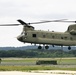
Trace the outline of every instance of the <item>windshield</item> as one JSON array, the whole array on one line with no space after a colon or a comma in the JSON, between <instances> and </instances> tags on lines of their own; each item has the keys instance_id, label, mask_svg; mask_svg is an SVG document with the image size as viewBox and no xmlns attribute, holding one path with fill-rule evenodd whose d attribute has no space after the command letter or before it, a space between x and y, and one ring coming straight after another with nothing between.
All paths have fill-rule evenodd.
<instances>
[{"instance_id":1,"label":"windshield","mask_svg":"<svg viewBox=\"0 0 76 75\"><path fill-rule=\"evenodd\" d=\"M25 35L25 31L23 31L22 30L21 35Z\"/></svg>"},{"instance_id":2,"label":"windshield","mask_svg":"<svg viewBox=\"0 0 76 75\"><path fill-rule=\"evenodd\" d=\"M21 34L21 35L25 35L26 37L27 34L24 30Z\"/></svg>"}]
</instances>

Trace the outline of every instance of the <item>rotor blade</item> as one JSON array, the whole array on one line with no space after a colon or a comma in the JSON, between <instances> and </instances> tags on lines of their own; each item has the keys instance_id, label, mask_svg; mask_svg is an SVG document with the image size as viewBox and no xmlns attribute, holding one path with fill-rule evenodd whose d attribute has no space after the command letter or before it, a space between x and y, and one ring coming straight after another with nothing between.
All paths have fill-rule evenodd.
<instances>
[{"instance_id":1,"label":"rotor blade","mask_svg":"<svg viewBox=\"0 0 76 75\"><path fill-rule=\"evenodd\" d=\"M67 19L60 19L58 20L40 20L43 21L52 21L50 22L55 21L60 21L69 20Z\"/></svg>"},{"instance_id":2,"label":"rotor blade","mask_svg":"<svg viewBox=\"0 0 76 75\"><path fill-rule=\"evenodd\" d=\"M1 24L0 26L17 26L22 24Z\"/></svg>"},{"instance_id":3,"label":"rotor blade","mask_svg":"<svg viewBox=\"0 0 76 75\"><path fill-rule=\"evenodd\" d=\"M76 23L76 21L71 21L67 20L69 21L63 21L68 19L62 19L60 20L51 20L53 21L47 20L43 20L43 22L61 22L72 23Z\"/></svg>"},{"instance_id":4,"label":"rotor blade","mask_svg":"<svg viewBox=\"0 0 76 75\"><path fill-rule=\"evenodd\" d=\"M66 22L66 23L70 22L71 24L71 22L76 23L76 21L64 21L68 19L66 19L54 20L44 20L40 22L38 22L26 23L23 21L19 19L20 20L16 20L20 23L22 24L1 24L0 26L18 26L19 25L30 26L30 24L38 24L42 23L55 22Z\"/></svg>"},{"instance_id":5,"label":"rotor blade","mask_svg":"<svg viewBox=\"0 0 76 75\"><path fill-rule=\"evenodd\" d=\"M37 24L44 23L48 23L45 21L41 21L43 22L39 22L27 23L30 24Z\"/></svg>"},{"instance_id":6,"label":"rotor blade","mask_svg":"<svg viewBox=\"0 0 76 75\"><path fill-rule=\"evenodd\" d=\"M66 22L69 23L67 22L73 23L71 22L76 23L76 21L65 21L59 20L55 20L53 21L43 21L46 22Z\"/></svg>"},{"instance_id":7,"label":"rotor blade","mask_svg":"<svg viewBox=\"0 0 76 75\"><path fill-rule=\"evenodd\" d=\"M28 23L31 24L38 24L43 23L54 22L61 22L72 23L76 23L76 21L67 21L57 20L54 20L50 21L44 21L40 22Z\"/></svg>"},{"instance_id":8,"label":"rotor blade","mask_svg":"<svg viewBox=\"0 0 76 75\"><path fill-rule=\"evenodd\" d=\"M59 21L61 22L72 23L76 23L76 21Z\"/></svg>"},{"instance_id":9,"label":"rotor blade","mask_svg":"<svg viewBox=\"0 0 76 75\"><path fill-rule=\"evenodd\" d=\"M50 20L52 21L48 20L42 20L41 22L37 22L29 23L27 24L37 24L50 22L62 22L64 20L68 20L66 19L61 19L59 20Z\"/></svg>"},{"instance_id":10,"label":"rotor blade","mask_svg":"<svg viewBox=\"0 0 76 75\"><path fill-rule=\"evenodd\" d=\"M24 22L25 21L23 21L19 19L20 20L16 20L21 24L1 24L0 26L15 26L22 25L29 26L29 24Z\"/></svg>"},{"instance_id":11,"label":"rotor blade","mask_svg":"<svg viewBox=\"0 0 76 75\"><path fill-rule=\"evenodd\" d=\"M20 19L18 20L17 21L23 25L28 26L29 26L29 23L26 23Z\"/></svg>"}]
</instances>

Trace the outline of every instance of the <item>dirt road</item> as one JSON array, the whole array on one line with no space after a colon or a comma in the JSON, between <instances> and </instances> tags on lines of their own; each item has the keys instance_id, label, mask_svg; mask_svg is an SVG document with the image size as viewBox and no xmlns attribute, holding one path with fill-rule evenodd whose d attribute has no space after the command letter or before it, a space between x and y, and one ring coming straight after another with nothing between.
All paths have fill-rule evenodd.
<instances>
[{"instance_id":1,"label":"dirt road","mask_svg":"<svg viewBox=\"0 0 76 75\"><path fill-rule=\"evenodd\" d=\"M51 71L47 70L45 71L35 71L27 72L15 71L0 71L0 75L76 75L76 71L68 71L56 70L49 70Z\"/></svg>"}]
</instances>

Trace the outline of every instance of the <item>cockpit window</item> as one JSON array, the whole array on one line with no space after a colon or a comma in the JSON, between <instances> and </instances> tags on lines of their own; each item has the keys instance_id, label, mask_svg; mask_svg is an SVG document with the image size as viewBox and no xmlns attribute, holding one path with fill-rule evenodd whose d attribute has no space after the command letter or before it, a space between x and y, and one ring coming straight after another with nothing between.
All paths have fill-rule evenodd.
<instances>
[{"instance_id":1,"label":"cockpit window","mask_svg":"<svg viewBox=\"0 0 76 75\"><path fill-rule=\"evenodd\" d=\"M25 35L25 31L24 30L21 34L21 35Z\"/></svg>"},{"instance_id":2,"label":"cockpit window","mask_svg":"<svg viewBox=\"0 0 76 75\"><path fill-rule=\"evenodd\" d=\"M24 34L27 35L27 33Z\"/></svg>"},{"instance_id":3,"label":"cockpit window","mask_svg":"<svg viewBox=\"0 0 76 75\"><path fill-rule=\"evenodd\" d=\"M23 32L20 33L23 34Z\"/></svg>"}]
</instances>

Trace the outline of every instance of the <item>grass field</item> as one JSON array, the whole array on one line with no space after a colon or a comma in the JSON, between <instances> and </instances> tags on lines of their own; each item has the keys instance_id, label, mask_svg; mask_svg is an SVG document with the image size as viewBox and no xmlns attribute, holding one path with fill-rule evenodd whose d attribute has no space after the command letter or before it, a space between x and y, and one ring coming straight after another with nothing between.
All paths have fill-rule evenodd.
<instances>
[{"instance_id":1,"label":"grass field","mask_svg":"<svg viewBox=\"0 0 76 75\"><path fill-rule=\"evenodd\" d=\"M59 58L2 58L2 61L0 65L0 71L25 71L38 70L72 70L76 71L76 58L61 58L63 59ZM38 61L39 60L57 60L58 65L36 65L36 61Z\"/></svg>"}]
</instances>

